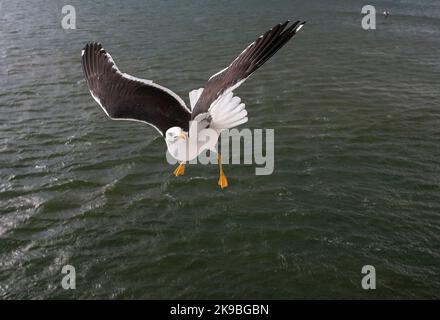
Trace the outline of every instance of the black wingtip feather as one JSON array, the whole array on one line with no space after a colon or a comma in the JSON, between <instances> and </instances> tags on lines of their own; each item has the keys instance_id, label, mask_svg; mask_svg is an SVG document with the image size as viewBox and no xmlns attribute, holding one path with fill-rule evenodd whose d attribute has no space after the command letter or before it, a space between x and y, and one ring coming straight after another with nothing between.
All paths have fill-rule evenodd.
<instances>
[{"instance_id":1,"label":"black wingtip feather","mask_svg":"<svg viewBox=\"0 0 440 320\"><path fill-rule=\"evenodd\" d=\"M263 39L258 42L248 55L246 55L246 59L251 59L250 64L246 71L246 77L255 71L260 67L268 60L291 39L296 33L305 23L298 20L293 23L289 26L290 20L287 20L286 22L278 24L270 30L270 31L263 35Z\"/></svg>"},{"instance_id":2,"label":"black wingtip feather","mask_svg":"<svg viewBox=\"0 0 440 320\"><path fill-rule=\"evenodd\" d=\"M286 20L285 22L277 24L267 31L251 44L225 69L211 77L194 108L191 116L193 120L198 114L208 111L211 104L226 90L237 85L241 81L247 78L267 61L293 37L305 23L299 20L290 25L290 20Z\"/></svg>"}]
</instances>

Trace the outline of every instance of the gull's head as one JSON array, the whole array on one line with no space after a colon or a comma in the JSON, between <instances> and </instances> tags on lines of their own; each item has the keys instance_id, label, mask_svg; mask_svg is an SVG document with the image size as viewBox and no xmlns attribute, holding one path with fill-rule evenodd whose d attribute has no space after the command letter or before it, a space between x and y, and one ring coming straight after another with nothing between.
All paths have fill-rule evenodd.
<instances>
[{"instance_id":1,"label":"gull's head","mask_svg":"<svg viewBox=\"0 0 440 320\"><path fill-rule=\"evenodd\" d=\"M182 128L178 127L172 127L168 129L165 134L165 139L166 141L172 143L181 140L186 140L188 136L187 135L187 134Z\"/></svg>"}]
</instances>

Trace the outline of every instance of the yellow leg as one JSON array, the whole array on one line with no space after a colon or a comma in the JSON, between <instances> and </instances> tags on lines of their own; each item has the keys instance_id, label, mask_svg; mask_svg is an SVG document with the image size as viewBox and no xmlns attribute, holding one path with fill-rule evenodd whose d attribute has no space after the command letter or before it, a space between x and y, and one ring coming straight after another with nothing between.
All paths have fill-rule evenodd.
<instances>
[{"instance_id":1,"label":"yellow leg","mask_svg":"<svg viewBox=\"0 0 440 320\"><path fill-rule=\"evenodd\" d=\"M221 156L222 155L218 154L218 159L220 174L218 182L218 185L223 189L227 187L228 187L228 181L225 175L224 174L222 166Z\"/></svg>"},{"instance_id":2,"label":"yellow leg","mask_svg":"<svg viewBox=\"0 0 440 320\"><path fill-rule=\"evenodd\" d=\"M182 163L175 169L174 174L176 176L180 176L184 174L185 170L185 165L186 164Z\"/></svg>"}]
</instances>

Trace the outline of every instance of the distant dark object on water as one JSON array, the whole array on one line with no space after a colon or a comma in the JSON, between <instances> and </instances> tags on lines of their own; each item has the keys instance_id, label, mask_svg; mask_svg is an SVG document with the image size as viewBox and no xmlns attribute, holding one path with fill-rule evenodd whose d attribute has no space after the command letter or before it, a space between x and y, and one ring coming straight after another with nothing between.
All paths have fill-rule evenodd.
<instances>
[{"instance_id":1,"label":"distant dark object on water","mask_svg":"<svg viewBox=\"0 0 440 320\"><path fill-rule=\"evenodd\" d=\"M385 10L383 13L383 15L386 17L384 18L388 18L388 17L390 13L389 11Z\"/></svg>"}]
</instances>

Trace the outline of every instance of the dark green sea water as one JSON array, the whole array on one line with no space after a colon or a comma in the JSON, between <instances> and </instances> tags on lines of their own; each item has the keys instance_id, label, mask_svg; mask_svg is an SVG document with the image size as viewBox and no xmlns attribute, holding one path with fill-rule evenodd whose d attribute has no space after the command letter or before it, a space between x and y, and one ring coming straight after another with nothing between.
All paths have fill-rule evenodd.
<instances>
[{"instance_id":1,"label":"dark green sea water","mask_svg":"<svg viewBox=\"0 0 440 320\"><path fill-rule=\"evenodd\" d=\"M77 30L62 30L60 1L0 1L0 298L440 298L440 2L435 0L413 1L372 1L379 12L388 8L391 17L377 16L377 30L365 31L361 27L363 1L334 0L322 1L68 1L77 8ZM275 128L275 170L271 176L255 176L254 165L225 165L231 186L222 192L216 185L218 169L214 166L190 166L184 177L174 178L164 156L166 146L155 130L143 124L109 120L90 96L82 74L79 54L87 41L101 41L123 71L165 85L187 100L188 91L203 86L207 78L224 67L261 33L286 18L308 20L306 28L236 92L247 105L249 116L248 128ZM361 286L363 265L374 265L377 276L377 290L364 291ZM76 290L61 289L61 267L72 264L77 272Z\"/></svg>"}]
</instances>

